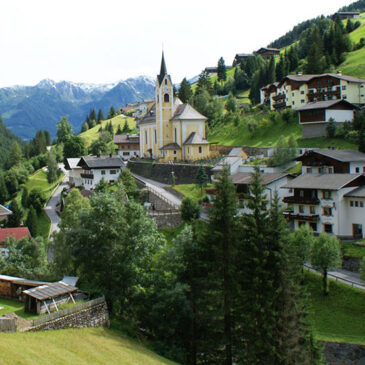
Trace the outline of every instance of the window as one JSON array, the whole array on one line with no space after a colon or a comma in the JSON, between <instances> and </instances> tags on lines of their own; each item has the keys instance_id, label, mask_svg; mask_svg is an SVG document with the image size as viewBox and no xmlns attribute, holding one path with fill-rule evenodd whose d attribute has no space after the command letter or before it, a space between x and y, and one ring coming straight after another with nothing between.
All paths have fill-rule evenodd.
<instances>
[{"instance_id":1,"label":"window","mask_svg":"<svg viewBox=\"0 0 365 365\"><path fill-rule=\"evenodd\" d=\"M363 173L365 173L365 167L363 167Z\"/></svg>"},{"instance_id":2,"label":"window","mask_svg":"<svg viewBox=\"0 0 365 365\"><path fill-rule=\"evenodd\" d=\"M101 175L105 175L105 170L101 170Z\"/></svg>"},{"instance_id":3,"label":"window","mask_svg":"<svg viewBox=\"0 0 365 365\"><path fill-rule=\"evenodd\" d=\"M199 153L202 153L202 148L203 147L199 146Z\"/></svg>"},{"instance_id":4,"label":"window","mask_svg":"<svg viewBox=\"0 0 365 365\"><path fill-rule=\"evenodd\" d=\"M360 168L358 167L356 167L355 170L356 173L360 173Z\"/></svg>"},{"instance_id":5,"label":"window","mask_svg":"<svg viewBox=\"0 0 365 365\"><path fill-rule=\"evenodd\" d=\"M310 206L310 214L316 214L316 210L314 206Z\"/></svg>"},{"instance_id":6,"label":"window","mask_svg":"<svg viewBox=\"0 0 365 365\"><path fill-rule=\"evenodd\" d=\"M112 175L116 174L116 170L110 170L110 174Z\"/></svg>"},{"instance_id":7,"label":"window","mask_svg":"<svg viewBox=\"0 0 365 365\"><path fill-rule=\"evenodd\" d=\"M331 233L333 232L332 228L332 224L324 224L323 227L325 232L327 233Z\"/></svg>"},{"instance_id":8,"label":"window","mask_svg":"<svg viewBox=\"0 0 365 365\"><path fill-rule=\"evenodd\" d=\"M147 132L146 130L145 132L145 144L147 144L148 143Z\"/></svg>"},{"instance_id":9,"label":"window","mask_svg":"<svg viewBox=\"0 0 365 365\"><path fill-rule=\"evenodd\" d=\"M302 90L301 93L303 96L305 92Z\"/></svg>"},{"instance_id":10,"label":"window","mask_svg":"<svg viewBox=\"0 0 365 365\"><path fill-rule=\"evenodd\" d=\"M307 168L306 171L308 173L312 173L312 168Z\"/></svg>"},{"instance_id":11,"label":"window","mask_svg":"<svg viewBox=\"0 0 365 365\"><path fill-rule=\"evenodd\" d=\"M165 79L165 85L167 85L167 79Z\"/></svg>"},{"instance_id":12,"label":"window","mask_svg":"<svg viewBox=\"0 0 365 365\"><path fill-rule=\"evenodd\" d=\"M350 207L353 207L354 205L354 201L350 201Z\"/></svg>"},{"instance_id":13,"label":"window","mask_svg":"<svg viewBox=\"0 0 365 365\"><path fill-rule=\"evenodd\" d=\"M325 190L323 192L323 199L331 199L331 191Z\"/></svg>"},{"instance_id":14,"label":"window","mask_svg":"<svg viewBox=\"0 0 365 365\"><path fill-rule=\"evenodd\" d=\"M174 128L174 137L176 143L177 141L177 128Z\"/></svg>"},{"instance_id":15,"label":"window","mask_svg":"<svg viewBox=\"0 0 365 365\"><path fill-rule=\"evenodd\" d=\"M174 153L175 156L177 153L177 151L175 149L173 153Z\"/></svg>"},{"instance_id":16,"label":"window","mask_svg":"<svg viewBox=\"0 0 365 365\"><path fill-rule=\"evenodd\" d=\"M294 91L292 94L293 98L295 94L294 95Z\"/></svg>"},{"instance_id":17,"label":"window","mask_svg":"<svg viewBox=\"0 0 365 365\"><path fill-rule=\"evenodd\" d=\"M346 90L346 85L343 85L342 88L342 90Z\"/></svg>"},{"instance_id":18,"label":"window","mask_svg":"<svg viewBox=\"0 0 365 365\"><path fill-rule=\"evenodd\" d=\"M294 102L293 100L292 105L295 105L295 101Z\"/></svg>"},{"instance_id":19,"label":"window","mask_svg":"<svg viewBox=\"0 0 365 365\"><path fill-rule=\"evenodd\" d=\"M332 208L330 207L323 207L323 215L326 216L332 216Z\"/></svg>"},{"instance_id":20,"label":"window","mask_svg":"<svg viewBox=\"0 0 365 365\"><path fill-rule=\"evenodd\" d=\"M123 152L123 156L129 156L129 152Z\"/></svg>"},{"instance_id":21,"label":"window","mask_svg":"<svg viewBox=\"0 0 365 365\"><path fill-rule=\"evenodd\" d=\"M328 173L331 174L333 174L333 168L331 167L328 168Z\"/></svg>"},{"instance_id":22,"label":"window","mask_svg":"<svg viewBox=\"0 0 365 365\"><path fill-rule=\"evenodd\" d=\"M304 98L303 100L302 98L301 103L304 104L305 102Z\"/></svg>"},{"instance_id":23,"label":"window","mask_svg":"<svg viewBox=\"0 0 365 365\"><path fill-rule=\"evenodd\" d=\"M304 196L304 190L300 190L299 193L300 198L303 198Z\"/></svg>"},{"instance_id":24,"label":"window","mask_svg":"<svg viewBox=\"0 0 365 365\"><path fill-rule=\"evenodd\" d=\"M156 128L154 131L155 143L156 145L157 143L157 133Z\"/></svg>"},{"instance_id":25,"label":"window","mask_svg":"<svg viewBox=\"0 0 365 365\"><path fill-rule=\"evenodd\" d=\"M343 95L343 99L347 99L347 95Z\"/></svg>"},{"instance_id":26,"label":"window","mask_svg":"<svg viewBox=\"0 0 365 365\"><path fill-rule=\"evenodd\" d=\"M359 204L362 209L364 206L364 202L362 201L360 201Z\"/></svg>"},{"instance_id":27,"label":"window","mask_svg":"<svg viewBox=\"0 0 365 365\"><path fill-rule=\"evenodd\" d=\"M317 231L317 223L310 223L310 226L314 233L315 232Z\"/></svg>"},{"instance_id":28,"label":"window","mask_svg":"<svg viewBox=\"0 0 365 365\"><path fill-rule=\"evenodd\" d=\"M359 202L357 201L355 201L355 207L359 207Z\"/></svg>"},{"instance_id":29,"label":"window","mask_svg":"<svg viewBox=\"0 0 365 365\"><path fill-rule=\"evenodd\" d=\"M303 205L299 205L299 213L302 213L303 215L304 211L304 206Z\"/></svg>"},{"instance_id":30,"label":"window","mask_svg":"<svg viewBox=\"0 0 365 365\"><path fill-rule=\"evenodd\" d=\"M169 102L169 94L165 93L167 94L164 94L164 102Z\"/></svg>"}]
</instances>

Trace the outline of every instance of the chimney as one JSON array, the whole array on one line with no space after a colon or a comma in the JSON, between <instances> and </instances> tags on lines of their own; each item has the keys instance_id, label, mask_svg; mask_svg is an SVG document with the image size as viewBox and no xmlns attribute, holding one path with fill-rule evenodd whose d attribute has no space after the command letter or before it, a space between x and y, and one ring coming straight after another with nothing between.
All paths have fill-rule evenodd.
<instances>
[{"instance_id":1,"label":"chimney","mask_svg":"<svg viewBox=\"0 0 365 365\"><path fill-rule=\"evenodd\" d=\"M338 76L342 76L342 71L340 70L338 70L337 73Z\"/></svg>"}]
</instances>

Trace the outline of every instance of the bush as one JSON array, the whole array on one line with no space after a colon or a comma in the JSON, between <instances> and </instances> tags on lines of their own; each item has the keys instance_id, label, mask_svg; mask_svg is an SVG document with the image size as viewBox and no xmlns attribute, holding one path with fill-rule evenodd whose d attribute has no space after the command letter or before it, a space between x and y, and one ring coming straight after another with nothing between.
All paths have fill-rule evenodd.
<instances>
[{"instance_id":1,"label":"bush","mask_svg":"<svg viewBox=\"0 0 365 365\"><path fill-rule=\"evenodd\" d=\"M181 216L184 222L191 222L194 220L199 218L200 214L200 206L193 200L187 197L182 200L181 208L180 206Z\"/></svg>"},{"instance_id":2,"label":"bush","mask_svg":"<svg viewBox=\"0 0 365 365\"><path fill-rule=\"evenodd\" d=\"M249 121L248 119L247 126L248 130L252 137L254 135L258 128L258 124L256 120L252 119L250 119Z\"/></svg>"},{"instance_id":3,"label":"bush","mask_svg":"<svg viewBox=\"0 0 365 365\"><path fill-rule=\"evenodd\" d=\"M327 136L330 138L331 138L335 137L337 128L335 121L333 118L330 118L326 127Z\"/></svg>"}]
</instances>

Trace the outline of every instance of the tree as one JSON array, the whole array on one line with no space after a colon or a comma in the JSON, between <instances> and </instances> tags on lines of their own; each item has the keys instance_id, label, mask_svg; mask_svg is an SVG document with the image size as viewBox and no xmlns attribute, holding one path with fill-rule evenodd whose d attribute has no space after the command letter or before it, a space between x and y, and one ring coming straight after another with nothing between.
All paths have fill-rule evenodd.
<instances>
[{"instance_id":1,"label":"tree","mask_svg":"<svg viewBox=\"0 0 365 365\"><path fill-rule=\"evenodd\" d=\"M26 225L28 228L30 232L33 237L36 237L38 233L37 230L37 215L36 210L32 207L34 206L30 206L28 214L26 221Z\"/></svg>"},{"instance_id":2,"label":"tree","mask_svg":"<svg viewBox=\"0 0 365 365\"><path fill-rule=\"evenodd\" d=\"M102 110L103 109L99 109L97 119L99 124L101 124L101 120L102 121L104 120L104 116Z\"/></svg>"},{"instance_id":3,"label":"tree","mask_svg":"<svg viewBox=\"0 0 365 365\"><path fill-rule=\"evenodd\" d=\"M4 175L3 175L0 170L0 204L4 204L7 200L9 195L5 182Z\"/></svg>"},{"instance_id":4,"label":"tree","mask_svg":"<svg viewBox=\"0 0 365 365\"><path fill-rule=\"evenodd\" d=\"M323 51L323 41L318 28L315 26L312 31L311 37L312 43L307 57L306 74L319 74L323 73L326 68L326 66Z\"/></svg>"},{"instance_id":5,"label":"tree","mask_svg":"<svg viewBox=\"0 0 365 365\"><path fill-rule=\"evenodd\" d=\"M236 112L237 108L237 103L236 99L231 92L229 95L226 103L226 107L227 111L232 112L232 113Z\"/></svg>"},{"instance_id":6,"label":"tree","mask_svg":"<svg viewBox=\"0 0 365 365\"><path fill-rule=\"evenodd\" d=\"M327 136L330 138L334 138L336 134L336 131L337 127L334 119L331 117L328 122L327 126L326 127Z\"/></svg>"},{"instance_id":7,"label":"tree","mask_svg":"<svg viewBox=\"0 0 365 365\"><path fill-rule=\"evenodd\" d=\"M130 132L128 121L127 120L124 122L123 131L122 129L122 134L126 134Z\"/></svg>"},{"instance_id":8,"label":"tree","mask_svg":"<svg viewBox=\"0 0 365 365\"><path fill-rule=\"evenodd\" d=\"M227 78L226 71L225 63L223 57L222 57L218 60L217 71L217 77L218 81L226 81Z\"/></svg>"},{"instance_id":9,"label":"tree","mask_svg":"<svg viewBox=\"0 0 365 365\"><path fill-rule=\"evenodd\" d=\"M134 178L130 170L131 169L126 168L121 171L121 172L118 177L118 181L122 183L127 194L133 196L139 191Z\"/></svg>"},{"instance_id":10,"label":"tree","mask_svg":"<svg viewBox=\"0 0 365 365\"><path fill-rule=\"evenodd\" d=\"M61 121L58 123L57 124L57 130L56 134L58 139L58 143L62 142L62 143L66 142L66 141L69 137L73 136L73 129L71 125L68 121L68 117L67 116L65 117L61 117Z\"/></svg>"},{"instance_id":11,"label":"tree","mask_svg":"<svg viewBox=\"0 0 365 365\"><path fill-rule=\"evenodd\" d=\"M209 178L204 167L205 166L200 165L198 169L197 173L195 177L196 184L201 187L201 194L203 190L203 189L207 184L209 180Z\"/></svg>"},{"instance_id":12,"label":"tree","mask_svg":"<svg viewBox=\"0 0 365 365\"><path fill-rule=\"evenodd\" d=\"M194 220L199 218L200 214L200 208L199 204L195 201L188 197L185 197L182 201L181 207L180 208L181 216L184 222L190 223Z\"/></svg>"},{"instance_id":13,"label":"tree","mask_svg":"<svg viewBox=\"0 0 365 365\"><path fill-rule=\"evenodd\" d=\"M22 203L23 208L28 208L28 197L29 195L28 190L26 186L24 186L22 192L21 201L21 205Z\"/></svg>"},{"instance_id":14,"label":"tree","mask_svg":"<svg viewBox=\"0 0 365 365\"><path fill-rule=\"evenodd\" d=\"M292 134L289 136L288 143L288 151L290 158L290 159L294 159L298 154L298 145L294 134Z\"/></svg>"},{"instance_id":15,"label":"tree","mask_svg":"<svg viewBox=\"0 0 365 365\"><path fill-rule=\"evenodd\" d=\"M321 271L323 276L323 294L328 296L328 288L327 277L329 269L339 267L341 263L340 247L338 239L334 236L329 235L325 233L321 233L314 241L311 250L311 263L314 268Z\"/></svg>"},{"instance_id":16,"label":"tree","mask_svg":"<svg viewBox=\"0 0 365 365\"><path fill-rule=\"evenodd\" d=\"M88 123L84 122L82 125L81 132L82 133L88 130L89 128L89 127Z\"/></svg>"},{"instance_id":17,"label":"tree","mask_svg":"<svg viewBox=\"0 0 365 365\"><path fill-rule=\"evenodd\" d=\"M7 227L19 227L21 223L23 215L23 213L18 204L16 200L14 199L11 203L10 207L8 208L12 211L12 215L9 216L7 225L9 226Z\"/></svg>"},{"instance_id":18,"label":"tree","mask_svg":"<svg viewBox=\"0 0 365 365\"><path fill-rule=\"evenodd\" d=\"M38 189L34 189L30 191L28 199L28 204L29 206L34 208L38 215L40 214L46 201L43 196L41 191Z\"/></svg>"},{"instance_id":19,"label":"tree","mask_svg":"<svg viewBox=\"0 0 365 365\"><path fill-rule=\"evenodd\" d=\"M47 163L47 180L50 184L51 183L55 182L58 178L60 174L60 170L57 163L55 156L51 153L49 153Z\"/></svg>"},{"instance_id":20,"label":"tree","mask_svg":"<svg viewBox=\"0 0 365 365\"><path fill-rule=\"evenodd\" d=\"M267 83L270 84L274 82L276 78L275 69L275 59L273 55L270 59L267 71Z\"/></svg>"},{"instance_id":21,"label":"tree","mask_svg":"<svg viewBox=\"0 0 365 365\"><path fill-rule=\"evenodd\" d=\"M360 276L361 280L365 280L365 256L364 256L361 261L360 266Z\"/></svg>"},{"instance_id":22,"label":"tree","mask_svg":"<svg viewBox=\"0 0 365 365\"><path fill-rule=\"evenodd\" d=\"M77 136L70 136L64 143L63 153L64 157L64 162L66 162L67 158L73 158L80 157L86 154L86 149L84 140L81 137Z\"/></svg>"},{"instance_id":23,"label":"tree","mask_svg":"<svg viewBox=\"0 0 365 365\"><path fill-rule=\"evenodd\" d=\"M101 193L105 193L107 192L108 184L106 180L105 180L103 176L102 178L99 182L95 187L95 192Z\"/></svg>"},{"instance_id":24,"label":"tree","mask_svg":"<svg viewBox=\"0 0 365 365\"><path fill-rule=\"evenodd\" d=\"M89 122L92 121L94 121L95 124L97 120L95 109L91 108L93 109L90 109L89 116Z\"/></svg>"},{"instance_id":25,"label":"tree","mask_svg":"<svg viewBox=\"0 0 365 365\"><path fill-rule=\"evenodd\" d=\"M10 153L6 164L8 168L9 169L14 166L18 165L22 162L23 156L22 151L19 145L16 141L14 141L11 147Z\"/></svg>"},{"instance_id":26,"label":"tree","mask_svg":"<svg viewBox=\"0 0 365 365\"><path fill-rule=\"evenodd\" d=\"M188 102L192 96L192 90L190 84L187 80L188 79L184 78L181 83L180 86L178 93L178 96L183 103L188 103Z\"/></svg>"},{"instance_id":27,"label":"tree","mask_svg":"<svg viewBox=\"0 0 365 365\"><path fill-rule=\"evenodd\" d=\"M46 146L50 146L51 144L51 138L50 134L48 130L44 130L43 132L45 139Z\"/></svg>"},{"instance_id":28,"label":"tree","mask_svg":"<svg viewBox=\"0 0 365 365\"><path fill-rule=\"evenodd\" d=\"M113 106L111 106L108 112L108 119L109 119L113 118L116 114L115 110Z\"/></svg>"}]
</instances>

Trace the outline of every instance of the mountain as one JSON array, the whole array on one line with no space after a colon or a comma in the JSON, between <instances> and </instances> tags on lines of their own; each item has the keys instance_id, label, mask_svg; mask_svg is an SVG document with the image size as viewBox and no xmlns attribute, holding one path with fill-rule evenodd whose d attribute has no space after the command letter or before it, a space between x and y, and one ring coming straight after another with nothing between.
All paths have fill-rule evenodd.
<instances>
[{"instance_id":1,"label":"mountain","mask_svg":"<svg viewBox=\"0 0 365 365\"><path fill-rule=\"evenodd\" d=\"M105 116L112 105L116 110L128 103L154 97L154 79L145 76L141 76L110 84L95 84L77 83L65 81L56 82L49 79L42 80L35 86L18 86L0 88L0 114L3 118L6 126L14 133L20 137L27 140L32 138L39 129L48 129L52 137L56 134L56 125L61 116L67 115L75 131L79 132L87 114L91 108L102 109Z\"/></svg>"}]
</instances>

